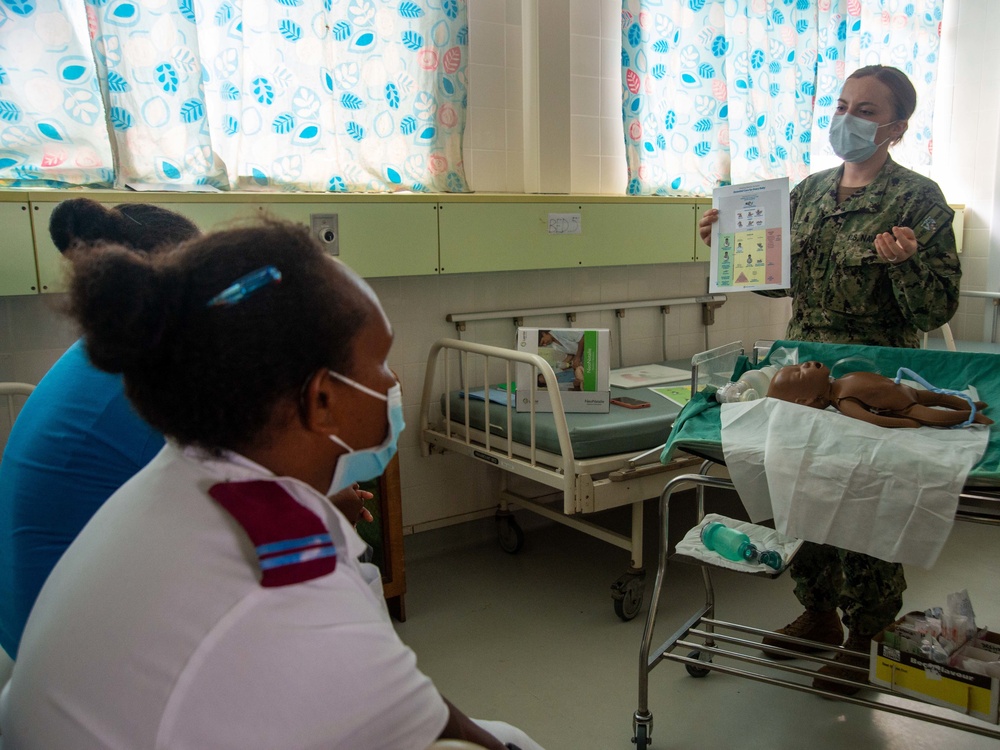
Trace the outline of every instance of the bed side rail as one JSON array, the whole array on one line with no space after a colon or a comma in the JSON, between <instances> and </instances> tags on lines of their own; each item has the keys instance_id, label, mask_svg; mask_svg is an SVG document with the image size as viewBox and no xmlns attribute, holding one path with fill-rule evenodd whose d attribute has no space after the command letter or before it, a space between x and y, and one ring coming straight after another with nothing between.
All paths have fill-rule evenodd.
<instances>
[{"instance_id":1,"label":"bed side rail","mask_svg":"<svg viewBox=\"0 0 1000 750\"><path fill-rule=\"evenodd\" d=\"M420 439L423 456L430 455L432 445L458 450L483 461L562 490L564 498L564 511L571 514L575 508L575 465L572 445L555 374L548 362L537 355L504 348L451 339L441 339L433 344L428 355L420 412ZM501 369L503 382L514 383L517 362L532 366L530 383L529 440L526 451L513 440L513 422L516 406L512 392L506 398L504 436L493 435L490 419L490 403L487 395L495 382L497 366ZM560 450L558 457L538 449L536 443L536 402L539 373L551 397L552 413ZM440 424L432 423L431 410L436 408L435 390L441 387L437 378L439 360L443 359L444 416ZM459 388L463 392L462 407L464 412L455 423L448 394ZM472 426L470 414L481 405L484 429L478 431ZM471 399L469 392L483 390L484 400ZM457 362L458 382L452 365Z\"/></svg>"}]
</instances>

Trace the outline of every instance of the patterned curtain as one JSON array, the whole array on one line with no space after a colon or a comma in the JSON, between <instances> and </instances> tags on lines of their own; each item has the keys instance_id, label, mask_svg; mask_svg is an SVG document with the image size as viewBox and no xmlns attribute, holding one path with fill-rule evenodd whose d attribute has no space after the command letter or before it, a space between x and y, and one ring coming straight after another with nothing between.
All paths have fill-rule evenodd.
<instances>
[{"instance_id":1,"label":"patterned curtain","mask_svg":"<svg viewBox=\"0 0 1000 750\"><path fill-rule=\"evenodd\" d=\"M788 176L795 184L811 172L839 163L828 146L828 131L837 96L847 75L858 67L875 63L893 65L907 73L918 92L918 109L910 120L908 134L894 152L895 158L916 169L931 163L931 127L943 0L633 0L622 0L623 111L630 194L708 195L719 185Z\"/></svg>"},{"instance_id":2,"label":"patterned curtain","mask_svg":"<svg viewBox=\"0 0 1000 750\"><path fill-rule=\"evenodd\" d=\"M467 191L462 160L462 137L466 118L467 18L463 0L149 0L0 0L0 184L11 186L88 186L159 185L182 189L205 185L221 189L336 191Z\"/></svg>"}]
</instances>

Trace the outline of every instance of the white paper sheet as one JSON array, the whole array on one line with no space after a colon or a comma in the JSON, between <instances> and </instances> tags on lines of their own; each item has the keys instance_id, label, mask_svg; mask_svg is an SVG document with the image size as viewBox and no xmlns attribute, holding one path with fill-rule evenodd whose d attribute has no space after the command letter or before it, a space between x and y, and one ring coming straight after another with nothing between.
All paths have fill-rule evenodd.
<instances>
[{"instance_id":1,"label":"white paper sheet","mask_svg":"<svg viewBox=\"0 0 1000 750\"><path fill-rule=\"evenodd\" d=\"M685 380L690 381L692 371L656 364L650 364L614 369L610 371L609 385L624 388L639 388Z\"/></svg>"},{"instance_id":2,"label":"white paper sheet","mask_svg":"<svg viewBox=\"0 0 1000 750\"><path fill-rule=\"evenodd\" d=\"M969 471L985 453L989 431L983 427L949 430L931 428L905 429L882 428L831 410L821 410L772 399L722 405L722 444L730 474L752 520L774 517L776 529L790 536L864 553L885 560L931 568L950 532L961 491Z\"/></svg>"},{"instance_id":3,"label":"white paper sheet","mask_svg":"<svg viewBox=\"0 0 1000 750\"><path fill-rule=\"evenodd\" d=\"M790 284L790 211L788 178L780 178L717 188L713 192L713 207L719 210L718 220L712 226L709 278L709 293L788 288Z\"/></svg>"}]
</instances>

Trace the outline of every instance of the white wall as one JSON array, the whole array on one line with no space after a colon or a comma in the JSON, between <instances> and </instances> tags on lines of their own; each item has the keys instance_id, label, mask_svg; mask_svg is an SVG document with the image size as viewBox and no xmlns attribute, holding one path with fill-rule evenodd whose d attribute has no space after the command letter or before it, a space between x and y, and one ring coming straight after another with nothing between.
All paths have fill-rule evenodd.
<instances>
[{"instance_id":1,"label":"white wall","mask_svg":"<svg viewBox=\"0 0 1000 750\"><path fill-rule=\"evenodd\" d=\"M532 118L545 127L569 133L570 153L564 170L570 175L569 193L624 195L627 179L621 112L621 53L620 0L569 0L569 60L552 59L553 49L562 50L562 45L545 45L544 34L564 36L568 29L543 18L542 38L538 51L543 67L569 69L569 79L563 86L548 90L540 112L527 111L523 98L526 90L524 77L533 75L523 64L523 12L531 12L538 0L469 0L470 37L469 106L465 147L465 166L473 189L480 192L525 192L525 118ZM547 115L550 110L569 111L569 122L553 122ZM534 167L529 158L528 172Z\"/></svg>"},{"instance_id":2,"label":"white wall","mask_svg":"<svg viewBox=\"0 0 1000 750\"><path fill-rule=\"evenodd\" d=\"M439 277L376 279L371 282L387 310L397 335L389 362L402 378L408 425L400 447L404 524L417 529L491 512L497 479L492 470L454 456L420 457L416 429L426 355L435 339L456 334L445 314L597 300L635 300L706 292L707 263L673 265L478 274ZM988 35L1000 19L1000 4L985 0L947 2L943 44L942 89L935 124L938 161L935 174L950 201L968 204L964 287L998 289L1000 248L990 232L994 222L993 199L1000 176L997 159L1000 66L982 64L982 50L990 48ZM523 192L524 186L522 0L470 0L470 95L465 160L472 187L479 192ZM623 194L626 182L620 112L618 0L569 0L570 75L562 94L570 98L566 128L570 141L568 168L572 193ZM36 382L75 336L70 326L51 310L51 297L0 298L0 378ZM780 338L788 315L788 302L736 294L719 312L707 335L710 347L738 339L750 346L756 338ZM626 365L659 357L659 331L656 312L630 314L625 323ZM687 357L705 347L706 334L696 308L671 312L668 356ZM509 346L514 328L503 322L471 325L464 338ZM964 303L955 324L959 338L980 339L982 310ZM613 325L607 318L580 316L578 326Z\"/></svg>"},{"instance_id":3,"label":"white wall","mask_svg":"<svg viewBox=\"0 0 1000 750\"><path fill-rule=\"evenodd\" d=\"M1000 21L1000 4L991 0L946 1L942 32L940 75L934 119L934 155L931 175L939 184L950 202L966 204L962 290L997 291L1000 287L1000 241L992 228L1000 225L1000 216L994 198L1000 189L1000 153L997 146L1000 135L1000 67L986 58L992 51L992 36ZM980 299L963 298L959 311L951 324L957 339L982 340L989 338L988 324L993 310Z\"/></svg>"}]
</instances>

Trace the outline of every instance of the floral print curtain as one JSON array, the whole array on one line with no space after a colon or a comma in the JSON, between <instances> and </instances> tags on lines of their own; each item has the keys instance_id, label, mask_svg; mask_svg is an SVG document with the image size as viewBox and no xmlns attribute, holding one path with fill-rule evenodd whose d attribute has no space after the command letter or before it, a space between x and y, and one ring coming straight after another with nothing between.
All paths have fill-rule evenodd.
<instances>
[{"instance_id":1,"label":"floral print curtain","mask_svg":"<svg viewBox=\"0 0 1000 750\"><path fill-rule=\"evenodd\" d=\"M68 0L0 0L0 186L160 186L186 188L329 191L467 191L462 160L462 138L465 122L468 27L465 0Z\"/></svg>"},{"instance_id":2,"label":"floral print curtain","mask_svg":"<svg viewBox=\"0 0 1000 750\"><path fill-rule=\"evenodd\" d=\"M915 168L931 163L931 127L943 0L622 0L622 57L623 111L630 194L708 195L719 185L787 176L795 183L817 169L837 163L828 144L828 129L838 94L846 76L859 67L876 63L895 66L907 73L917 90L918 106L903 142L894 149L895 158Z\"/></svg>"}]
</instances>

